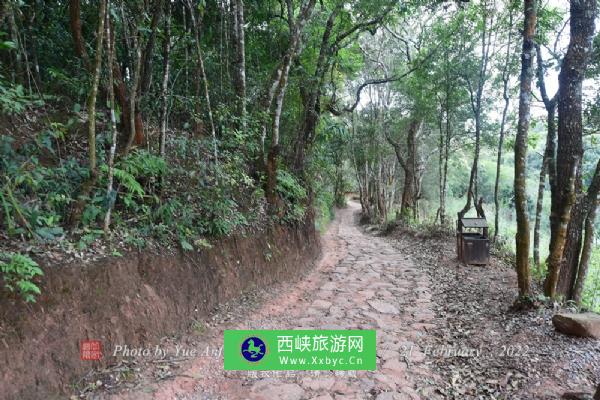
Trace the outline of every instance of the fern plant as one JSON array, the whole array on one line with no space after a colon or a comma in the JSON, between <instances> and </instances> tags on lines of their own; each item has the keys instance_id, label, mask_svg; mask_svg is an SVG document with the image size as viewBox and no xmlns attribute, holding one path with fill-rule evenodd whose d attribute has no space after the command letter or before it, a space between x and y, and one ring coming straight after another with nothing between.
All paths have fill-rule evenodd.
<instances>
[{"instance_id":1,"label":"fern plant","mask_svg":"<svg viewBox=\"0 0 600 400\"><path fill-rule=\"evenodd\" d=\"M0 253L0 270L4 282L4 286L8 291L13 293L18 292L21 297L27 302L35 302L35 295L42 294L39 288L32 280L38 276L42 276L43 272L37 263L29 257L18 253Z\"/></svg>"}]
</instances>

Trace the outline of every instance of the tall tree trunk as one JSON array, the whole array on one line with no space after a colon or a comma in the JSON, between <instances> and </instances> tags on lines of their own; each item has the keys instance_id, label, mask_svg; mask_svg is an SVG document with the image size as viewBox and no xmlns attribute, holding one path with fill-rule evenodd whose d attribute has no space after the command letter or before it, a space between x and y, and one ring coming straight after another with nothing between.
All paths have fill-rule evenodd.
<instances>
[{"instance_id":1,"label":"tall tree trunk","mask_svg":"<svg viewBox=\"0 0 600 400\"><path fill-rule=\"evenodd\" d=\"M496 175L494 189L494 202L495 206L494 225L494 235L493 239L495 242L499 234L499 217L500 209L499 188L503 148L507 113L510 103L510 99L508 91L509 87L510 73L509 69L511 64L512 36L513 30L512 26L513 18L513 13L511 9L509 16L509 28L504 68L502 72L503 91L502 94L504 101L504 105L501 119L500 130L497 154L496 171Z\"/></svg>"},{"instance_id":2,"label":"tall tree trunk","mask_svg":"<svg viewBox=\"0 0 600 400\"><path fill-rule=\"evenodd\" d=\"M418 154L417 137L422 127L424 121L420 118L413 118L410 123L408 128L406 146L408 150L407 157L403 157L400 144L393 141L385 129L384 133L387 141L391 144L395 151L396 157L404 172L404 183L403 187L400 213L402 218L417 218L417 199L419 190L418 163Z\"/></svg>"},{"instance_id":3,"label":"tall tree trunk","mask_svg":"<svg viewBox=\"0 0 600 400\"><path fill-rule=\"evenodd\" d=\"M476 88L473 87L469 78L467 78L467 82L470 96L471 107L475 122L475 146L474 157L470 173L469 182L467 192L467 200L465 205L462 210L457 214L460 219L468 212L477 198L478 192L478 167L481 143L482 109L482 99L485 83L487 80L487 70L489 59L489 53L491 46L491 36L492 30L488 28L488 24L491 24L493 17L488 20L487 16L488 12L486 2L484 13L483 27L481 35L481 55Z\"/></svg>"},{"instance_id":4,"label":"tall tree trunk","mask_svg":"<svg viewBox=\"0 0 600 400\"><path fill-rule=\"evenodd\" d=\"M112 67L114 80L114 88L117 101L121 110L121 119L120 126L124 138L123 145L125 145L130 135L129 123L130 119L130 107L127 98L127 89L121 73L120 67L115 56L115 60ZM76 56L80 57L83 64L90 74L93 74L93 67L90 63L85 44L81 31L80 0L73 0L69 2L70 25L71 33L73 38ZM143 137L143 132L136 132L136 143L141 144ZM108 95L108 89L102 86L100 88L103 95ZM111 29L111 36L114 36L109 40L114 40L115 31ZM138 126L142 126L140 117L138 122Z\"/></svg>"},{"instance_id":5,"label":"tall tree trunk","mask_svg":"<svg viewBox=\"0 0 600 400\"><path fill-rule=\"evenodd\" d=\"M440 223L445 226L446 220L446 208L447 186L447 179L451 133L450 97L451 96L450 77L448 66L446 66L446 78L445 111L445 136L443 146L444 153L443 157L442 178L441 190Z\"/></svg>"},{"instance_id":6,"label":"tall tree trunk","mask_svg":"<svg viewBox=\"0 0 600 400\"><path fill-rule=\"evenodd\" d=\"M565 246L572 246L564 251L564 258L566 262L566 269L564 263L562 268L557 287L557 292L565 296L565 299L573 300L580 302L589 262L593 245L594 227L600 192L600 159L596 165L596 169L592 178L592 181L586 193L581 195L578 200L577 209L571 212L571 222L569 228L576 232L571 232L567 231L567 240ZM570 273L563 276L563 268ZM568 240L572 240L571 244Z\"/></svg>"},{"instance_id":7,"label":"tall tree trunk","mask_svg":"<svg viewBox=\"0 0 600 400\"><path fill-rule=\"evenodd\" d=\"M33 90L32 86L35 86L36 91L40 93L43 92L41 75L38 57L38 39L34 27L37 22L36 18L39 11L36 7L38 3L35 3L27 8L24 15L24 19L26 24L24 38L24 52L26 56L27 70L30 75L30 91ZM27 61L29 57L31 61Z\"/></svg>"},{"instance_id":8,"label":"tall tree trunk","mask_svg":"<svg viewBox=\"0 0 600 400\"><path fill-rule=\"evenodd\" d=\"M110 121L111 141L108 158L107 196L108 198L108 207L105 215L103 228L106 235L108 235L110 230L111 214L116 198L117 193L113 190L114 176L114 165L116 149L117 135L115 103L114 82L113 72L111 67L114 62L114 42L111 38L111 25L110 18L107 18L106 25L106 39L108 58L107 65L109 85L108 83L109 93L108 99L110 114Z\"/></svg>"},{"instance_id":9,"label":"tall tree trunk","mask_svg":"<svg viewBox=\"0 0 600 400\"><path fill-rule=\"evenodd\" d=\"M574 201L571 208L569 222L567 228L566 237L558 280L556 287L556 294L565 300L571 300L573 294L572 290L575 284L579 263L583 241L583 233L586 216L584 197L582 190L582 183L578 172L575 178L574 193Z\"/></svg>"},{"instance_id":10,"label":"tall tree trunk","mask_svg":"<svg viewBox=\"0 0 600 400\"><path fill-rule=\"evenodd\" d=\"M539 251L540 241L540 233L541 219L543 207L543 202L545 186L545 178L548 173L549 175L550 166L554 157L554 143L556 134L555 117L556 102L554 100L547 110L547 135L544 153L538 181L538 188L535 215L534 233L533 256L534 263L538 268L540 265L540 255Z\"/></svg>"},{"instance_id":11,"label":"tall tree trunk","mask_svg":"<svg viewBox=\"0 0 600 400\"><path fill-rule=\"evenodd\" d=\"M443 183L443 174L444 152L444 139L445 137L443 127L444 113L443 104L440 100L440 110L438 123L439 133L438 156L438 179L439 201L439 205L438 210L436 214L436 218L435 222L437 223L437 219L439 215L441 225L444 225L445 221L445 189Z\"/></svg>"},{"instance_id":12,"label":"tall tree trunk","mask_svg":"<svg viewBox=\"0 0 600 400\"><path fill-rule=\"evenodd\" d=\"M321 92L332 54L330 40L335 20L342 7L342 3L339 3L330 14L325 25L319 50L319 54L314 72L305 86L301 86L301 91L303 107L303 114L302 121L294 146L294 154L293 167L298 177L303 174L306 152L308 148L314 140L316 130L319 120L321 111L320 106L320 102Z\"/></svg>"},{"instance_id":13,"label":"tall tree trunk","mask_svg":"<svg viewBox=\"0 0 600 400\"><path fill-rule=\"evenodd\" d=\"M494 202L495 206L494 225L494 235L493 239L495 242L499 234L499 215L500 209L499 188L502 160L502 156L505 132L506 118L510 100L508 93L508 85L509 77L508 74L503 77L503 92L504 106L502 114L501 121L496 164L496 175L494 189Z\"/></svg>"},{"instance_id":14,"label":"tall tree trunk","mask_svg":"<svg viewBox=\"0 0 600 400\"><path fill-rule=\"evenodd\" d=\"M520 91L518 121L515 145L515 176L514 180L515 202L517 221L516 246L516 267L519 290L519 296L522 300L530 295L530 282L529 255L530 239L526 184L527 170L526 172L527 160L528 132L530 119L531 89L533 74L534 47L533 40L536 28L536 0L524 0L524 25L521 61Z\"/></svg>"},{"instance_id":15,"label":"tall tree trunk","mask_svg":"<svg viewBox=\"0 0 600 400\"><path fill-rule=\"evenodd\" d=\"M233 78L235 91L236 91L238 106L238 112L244 124L245 124L246 111L246 78L245 57L244 4L243 0L232 0L232 11L234 43L233 42L234 54L234 74Z\"/></svg>"},{"instance_id":16,"label":"tall tree trunk","mask_svg":"<svg viewBox=\"0 0 600 400\"><path fill-rule=\"evenodd\" d=\"M217 142L210 97L208 79L206 75L206 71L204 66L203 51L202 53L200 38L201 20L196 21L195 12L195 8L193 5L191 0L187 0L188 10L189 8L191 22L195 37L195 43L197 59L197 65L199 77L198 86L200 81L202 82L207 111L213 144L213 154L214 162L218 163L218 153Z\"/></svg>"},{"instance_id":17,"label":"tall tree trunk","mask_svg":"<svg viewBox=\"0 0 600 400\"><path fill-rule=\"evenodd\" d=\"M168 87L170 68L171 31L171 1L165 1L165 28L163 48L163 76L161 86L161 102L162 100L160 119L160 134L159 153L163 160L166 156L166 145L168 101Z\"/></svg>"},{"instance_id":18,"label":"tall tree trunk","mask_svg":"<svg viewBox=\"0 0 600 400\"><path fill-rule=\"evenodd\" d=\"M8 18L10 33L10 40L14 43L15 47L11 53L13 56L13 67L11 71L12 75L13 81L24 85L26 77L25 66L23 62L23 53L24 49L21 42L16 14L19 6L17 2L8 2L7 6L8 10Z\"/></svg>"},{"instance_id":19,"label":"tall tree trunk","mask_svg":"<svg viewBox=\"0 0 600 400\"><path fill-rule=\"evenodd\" d=\"M277 159L279 155L280 147L279 141L280 141L279 131L281 114L283 106L283 101L287 87L290 65L291 67L291 58L294 54L289 54L284 62L275 100L275 109L273 113L271 129L272 134L271 139L270 149L267 156L266 175L267 173L266 188L266 196L267 202L273 211L277 204L276 186L277 184Z\"/></svg>"},{"instance_id":20,"label":"tall tree trunk","mask_svg":"<svg viewBox=\"0 0 600 400\"><path fill-rule=\"evenodd\" d=\"M598 205L598 200L592 207L585 221L585 233L577 277L573 290L573 300L579 305L581 306L583 291L588 272L591 255L593 249L594 233L595 223Z\"/></svg>"},{"instance_id":21,"label":"tall tree trunk","mask_svg":"<svg viewBox=\"0 0 600 400\"><path fill-rule=\"evenodd\" d=\"M87 101L88 125L88 147L89 167L94 180L97 173L96 146L96 102L101 71L103 50L104 28L107 4L107 0L101 0L100 4L98 25L96 43L96 52L91 86Z\"/></svg>"},{"instance_id":22,"label":"tall tree trunk","mask_svg":"<svg viewBox=\"0 0 600 400\"><path fill-rule=\"evenodd\" d=\"M560 221L553 228L550 246L550 255L548 259L548 273L544 286L545 294L553 298L557 295L568 295L569 284L562 285L560 292L556 292L566 250L573 253L572 258L578 258L581 244L581 224L584 219L577 218L579 226L570 225L572 212L579 213L578 207L574 207L577 200L577 192L580 187L583 150L582 128L582 83L591 52L597 5L595 0L570 1L570 40L567 52L563 61L559 77L558 110L558 140L556 170L556 187L563 191L553 195L552 215ZM564 268L574 269L573 261ZM572 282L570 276L566 281ZM572 271L568 271L572 276Z\"/></svg>"},{"instance_id":23,"label":"tall tree trunk","mask_svg":"<svg viewBox=\"0 0 600 400\"><path fill-rule=\"evenodd\" d=\"M134 70L132 76L132 83L129 92L129 135L126 146L124 150L124 154L128 153L132 147L135 141L136 144L141 144L138 136L141 132L139 130L143 129L141 125L141 116L139 112L139 107L137 97L139 87L141 78L141 67L142 59L141 44L135 33L132 37L133 43L133 51L135 52L134 65Z\"/></svg>"},{"instance_id":24,"label":"tall tree trunk","mask_svg":"<svg viewBox=\"0 0 600 400\"><path fill-rule=\"evenodd\" d=\"M85 48L85 42L82 35L82 27L80 13L80 0L70 0L69 5L69 17L70 27L74 43L75 51L78 57L82 60L84 65L86 69L91 70L91 67L86 49Z\"/></svg>"},{"instance_id":25,"label":"tall tree trunk","mask_svg":"<svg viewBox=\"0 0 600 400\"><path fill-rule=\"evenodd\" d=\"M277 178L277 159L280 149L280 138L279 133L281 113L283 106L283 102L287 88L288 78L291 64L296 55L299 48L302 32L313 10L316 0L309 0L302 7L298 16L294 22L293 14L293 4L291 0L286 0L288 12L288 21L290 32L290 42L287 50L282 62L275 73L276 79L271 86L275 97L270 97L271 89L268 94L271 100L266 107L268 111L273 100L275 104L271 119L271 141L266 164L266 184L265 193L271 212L275 211L277 207L276 182ZM263 126L263 132L267 130Z\"/></svg>"},{"instance_id":26,"label":"tall tree trunk","mask_svg":"<svg viewBox=\"0 0 600 400\"><path fill-rule=\"evenodd\" d=\"M150 28L150 34L142 55L143 61L141 70L140 95L147 93L150 88L152 80L152 71L154 51L159 22L162 16L163 8L163 0L155 0L152 5L152 10L153 10ZM170 0L165 1L169 2Z\"/></svg>"},{"instance_id":27,"label":"tall tree trunk","mask_svg":"<svg viewBox=\"0 0 600 400\"><path fill-rule=\"evenodd\" d=\"M446 135L444 149L444 155L443 178L442 182L443 196L443 206L442 210L440 214L440 220L443 226L446 221L446 203L448 174L449 152L450 148L451 132L450 125L449 116L447 116L446 127Z\"/></svg>"},{"instance_id":28,"label":"tall tree trunk","mask_svg":"<svg viewBox=\"0 0 600 400\"><path fill-rule=\"evenodd\" d=\"M88 125L88 152L90 176L82 185L79 191L78 198L69 216L69 224L72 228L78 225L88 197L92 190L97 178L96 141L96 100L100 78L102 62L102 56L104 33L104 27L106 16L107 0L101 0L99 7L98 26L96 40L96 51L91 86L87 101Z\"/></svg>"},{"instance_id":29,"label":"tall tree trunk","mask_svg":"<svg viewBox=\"0 0 600 400\"><path fill-rule=\"evenodd\" d=\"M543 102L547 112L547 133L545 149L542 162L542 166L540 170L536 208L534 232L534 247L533 251L534 259L534 263L539 267L540 263L539 250L541 217L543 206L543 200L545 184L545 176L548 175L551 191L551 193L556 194L557 190L555 182L556 172L555 144L556 138L556 120L555 116L556 112L557 93L550 99L547 92L545 84L543 60L540 46L536 44L537 66L537 76L538 84ZM551 214L550 218L551 232L554 232L555 219Z\"/></svg>"}]
</instances>

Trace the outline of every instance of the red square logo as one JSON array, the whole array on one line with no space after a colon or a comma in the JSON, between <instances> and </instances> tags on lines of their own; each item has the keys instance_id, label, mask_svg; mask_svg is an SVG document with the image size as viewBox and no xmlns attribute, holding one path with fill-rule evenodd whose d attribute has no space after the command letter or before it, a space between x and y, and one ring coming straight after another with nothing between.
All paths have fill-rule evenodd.
<instances>
[{"instance_id":1,"label":"red square logo","mask_svg":"<svg viewBox=\"0 0 600 400\"><path fill-rule=\"evenodd\" d=\"M80 359L85 361L96 360L100 360L102 357L102 345L101 341L97 340L81 340L80 343Z\"/></svg>"}]
</instances>

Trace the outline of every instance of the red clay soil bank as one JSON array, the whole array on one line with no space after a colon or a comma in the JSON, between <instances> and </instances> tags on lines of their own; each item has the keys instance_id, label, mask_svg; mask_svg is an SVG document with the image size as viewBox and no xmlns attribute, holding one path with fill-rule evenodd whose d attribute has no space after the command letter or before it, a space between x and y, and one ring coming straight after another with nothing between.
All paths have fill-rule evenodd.
<instances>
[{"instance_id":1,"label":"red clay soil bank","mask_svg":"<svg viewBox=\"0 0 600 400\"><path fill-rule=\"evenodd\" d=\"M0 399L51 399L66 391L76 378L80 377L93 367L116 362L114 356L106 357L101 361L80 361L79 342L84 339L98 339L102 341L104 355L112 355L114 345L150 346L162 337L188 329L193 320L205 318L215 306L238 296L243 292L257 285L263 286L287 279L309 268L320 252L320 244L312 223L297 227L274 227L253 236L225 238L209 250L165 256L147 252L131 253L123 257L111 258L89 265L46 266L42 294L35 305L29 306L4 299L0 299Z\"/></svg>"}]
</instances>

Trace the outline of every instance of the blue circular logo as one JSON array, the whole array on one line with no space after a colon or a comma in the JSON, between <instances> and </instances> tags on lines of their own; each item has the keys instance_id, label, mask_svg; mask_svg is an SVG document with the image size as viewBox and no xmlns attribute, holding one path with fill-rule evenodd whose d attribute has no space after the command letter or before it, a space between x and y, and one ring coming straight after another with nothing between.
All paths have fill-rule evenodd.
<instances>
[{"instance_id":1,"label":"blue circular logo","mask_svg":"<svg viewBox=\"0 0 600 400\"><path fill-rule=\"evenodd\" d=\"M257 362L261 360L265 356L266 352L266 346L263 340L257 337L250 337L245 339L241 346L241 353L244 358L248 361L253 362Z\"/></svg>"}]
</instances>

